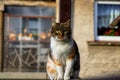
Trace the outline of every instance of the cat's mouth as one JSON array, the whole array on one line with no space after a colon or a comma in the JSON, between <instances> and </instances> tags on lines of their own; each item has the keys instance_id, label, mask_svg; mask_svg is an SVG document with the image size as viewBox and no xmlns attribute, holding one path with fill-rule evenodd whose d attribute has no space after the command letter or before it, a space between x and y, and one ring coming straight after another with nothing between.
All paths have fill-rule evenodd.
<instances>
[{"instance_id":1,"label":"cat's mouth","mask_svg":"<svg viewBox=\"0 0 120 80\"><path fill-rule=\"evenodd\" d=\"M55 36L57 37L54 37L56 40L63 41L67 39L63 36Z\"/></svg>"},{"instance_id":2,"label":"cat's mouth","mask_svg":"<svg viewBox=\"0 0 120 80\"><path fill-rule=\"evenodd\" d=\"M58 39L62 39L61 40L65 38L62 36L58 36Z\"/></svg>"}]
</instances>

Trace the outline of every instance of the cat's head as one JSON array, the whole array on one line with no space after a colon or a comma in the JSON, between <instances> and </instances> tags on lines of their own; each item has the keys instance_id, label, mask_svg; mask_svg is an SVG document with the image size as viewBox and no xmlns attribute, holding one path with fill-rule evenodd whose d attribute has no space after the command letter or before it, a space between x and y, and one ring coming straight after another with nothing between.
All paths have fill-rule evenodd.
<instances>
[{"instance_id":1,"label":"cat's head","mask_svg":"<svg viewBox=\"0 0 120 80\"><path fill-rule=\"evenodd\" d=\"M63 23L57 23L53 21L52 26L51 32L51 36L57 40L67 40L71 38L71 29L70 20L67 21Z\"/></svg>"}]
</instances>

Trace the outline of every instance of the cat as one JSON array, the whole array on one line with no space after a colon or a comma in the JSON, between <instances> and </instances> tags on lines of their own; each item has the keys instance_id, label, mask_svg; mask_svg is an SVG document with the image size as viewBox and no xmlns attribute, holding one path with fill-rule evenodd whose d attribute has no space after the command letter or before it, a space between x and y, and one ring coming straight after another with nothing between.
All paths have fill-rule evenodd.
<instances>
[{"instance_id":1,"label":"cat","mask_svg":"<svg viewBox=\"0 0 120 80\"><path fill-rule=\"evenodd\" d=\"M70 18L68 21L61 23L57 23L53 21L51 28L51 34L50 45L50 49L48 55L47 65L46 67L48 75L51 80L67 80L79 78L80 64L80 59L78 48L76 42L73 40L72 35L71 27L70 22L71 24Z\"/></svg>"}]
</instances>

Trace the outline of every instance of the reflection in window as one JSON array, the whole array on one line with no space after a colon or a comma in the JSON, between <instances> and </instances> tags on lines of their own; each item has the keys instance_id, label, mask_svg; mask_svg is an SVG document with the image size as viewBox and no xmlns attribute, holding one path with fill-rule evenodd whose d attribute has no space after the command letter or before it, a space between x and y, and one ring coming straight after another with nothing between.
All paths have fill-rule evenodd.
<instances>
[{"instance_id":1,"label":"reflection in window","mask_svg":"<svg viewBox=\"0 0 120 80\"><path fill-rule=\"evenodd\" d=\"M108 36L120 36L120 30L119 32L120 28L120 27L119 23L120 25L120 20L117 21L117 23L116 23L116 19L120 17L120 7L119 2L108 2L110 1L104 2L100 1L96 1L95 6L95 31L96 29L95 34L97 40L103 39L104 41L105 37L102 36L106 36L106 38L106 39L110 40L112 38L107 37ZM113 24L114 22L114 26Z\"/></svg>"},{"instance_id":2,"label":"reflection in window","mask_svg":"<svg viewBox=\"0 0 120 80\"><path fill-rule=\"evenodd\" d=\"M3 71L13 71L18 72L16 71L23 72L34 72L45 71L45 67L46 63L47 54L49 47L50 31L51 21L54 16L55 13L54 8L48 7L30 7L12 6L6 6L5 19L4 19L5 24L4 35L5 35L4 40L4 60L4 64Z\"/></svg>"},{"instance_id":3,"label":"reflection in window","mask_svg":"<svg viewBox=\"0 0 120 80\"><path fill-rule=\"evenodd\" d=\"M27 18L15 17L6 16L7 18L6 20L8 21L5 21L9 23L7 23L8 27L7 30L9 34L8 33L9 37L9 40L38 40L40 38L42 40L46 40L50 38L50 30L51 18L29 18L25 17ZM8 22L9 21L11 22Z\"/></svg>"}]
</instances>

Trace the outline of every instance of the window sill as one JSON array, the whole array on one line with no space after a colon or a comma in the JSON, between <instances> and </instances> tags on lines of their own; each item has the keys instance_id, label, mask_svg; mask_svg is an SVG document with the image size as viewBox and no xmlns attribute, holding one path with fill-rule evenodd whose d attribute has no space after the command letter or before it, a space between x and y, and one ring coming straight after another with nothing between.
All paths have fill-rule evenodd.
<instances>
[{"instance_id":1,"label":"window sill","mask_svg":"<svg viewBox=\"0 0 120 80\"><path fill-rule=\"evenodd\" d=\"M120 42L120 36L96 36L95 40L96 38L96 40L101 42L102 41L108 41L106 42L110 41L117 42L115 41Z\"/></svg>"},{"instance_id":2,"label":"window sill","mask_svg":"<svg viewBox=\"0 0 120 80\"><path fill-rule=\"evenodd\" d=\"M27 79L34 80L46 80L44 79L48 78L48 76L46 72L0 72L0 79L5 80L9 80L7 79L14 80L23 80L21 79L25 80L29 80Z\"/></svg>"},{"instance_id":3,"label":"window sill","mask_svg":"<svg viewBox=\"0 0 120 80\"><path fill-rule=\"evenodd\" d=\"M88 41L88 45L93 46L120 46L120 41Z\"/></svg>"}]
</instances>

